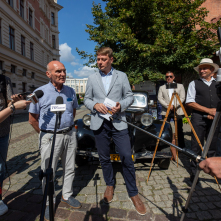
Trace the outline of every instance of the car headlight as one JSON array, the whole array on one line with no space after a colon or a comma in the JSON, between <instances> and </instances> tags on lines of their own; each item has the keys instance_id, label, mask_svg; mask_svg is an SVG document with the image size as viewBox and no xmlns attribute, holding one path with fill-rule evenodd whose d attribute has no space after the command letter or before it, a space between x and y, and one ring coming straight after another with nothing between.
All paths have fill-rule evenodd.
<instances>
[{"instance_id":1,"label":"car headlight","mask_svg":"<svg viewBox=\"0 0 221 221\"><path fill-rule=\"evenodd\" d=\"M150 126L153 122L153 117L148 113L144 113L143 115L142 113L141 119L141 123L145 126Z\"/></svg>"},{"instance_id":2,"label":"car headlight","mask_svg":"<svg viewBox=\"0 0 221 221\"><path fill-rule=\"evenodd\" d=\"M90 126L91 122L91 115L89 114L85 114L87 115L84 115L82 119L84 124L87 126Z\"/></svg>"}]
</instances>

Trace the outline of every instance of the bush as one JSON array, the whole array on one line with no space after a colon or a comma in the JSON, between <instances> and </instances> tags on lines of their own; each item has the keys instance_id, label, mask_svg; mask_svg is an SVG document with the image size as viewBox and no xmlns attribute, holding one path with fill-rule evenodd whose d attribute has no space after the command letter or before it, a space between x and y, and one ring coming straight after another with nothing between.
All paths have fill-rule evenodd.
<instances>
[{"instance_id":1,"label":"bush","mask_svg":"<svg viewBox=\"0 0 221 221\"><path fill-rule=\"evenodd\" d=\"M184 117L183 120L183 124L188 124L188 121L186 117ZM190 118L191 120L191 116L187 116Z\"/></svg>"}]
</instances>

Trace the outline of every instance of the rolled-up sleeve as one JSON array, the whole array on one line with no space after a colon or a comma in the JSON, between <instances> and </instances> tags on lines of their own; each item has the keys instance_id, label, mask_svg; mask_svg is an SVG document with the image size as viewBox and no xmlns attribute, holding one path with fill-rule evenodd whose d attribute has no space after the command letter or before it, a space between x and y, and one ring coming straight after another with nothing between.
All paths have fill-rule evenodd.
<instances>
[{"instance_id":1,"label":"rolled-up sleeve","mask_svg":"<svg viewBox=\"0 0 221 221\"><path fill-rule=\"evenodd\" d=\"M29 113L37 114L41 114L40 113L39 103L33 104L32 102L29 107Z\"/></svg>"},{"instance_id":2,"label":"rolled-up sleeve","mask_svg":"<svg viewBox=\"0 0 221 221\"><path fill-rule=\"evenodd\" d=\"M196 96L195 83L193 80L192 82L190 82L187 93L186 101L186 105L188 103L196 102L195 99Z\"/></svg>"}]
</instances>

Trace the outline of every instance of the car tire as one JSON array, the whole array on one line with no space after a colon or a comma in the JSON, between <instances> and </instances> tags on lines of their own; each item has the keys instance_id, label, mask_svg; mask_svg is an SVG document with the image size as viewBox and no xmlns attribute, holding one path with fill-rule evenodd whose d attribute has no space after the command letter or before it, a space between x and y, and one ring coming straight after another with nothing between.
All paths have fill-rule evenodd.
<instances>
[{"instance_id":1,"label":"car tire","mask_svg":"<svg viewBox=\"0 0 221 221\"><path fill-rule=\"evenodd\" d=\"M87 164L88 162L88 157L80 156L81 155L76 155L75 164L78 166L82 166Z\"/></svg>"},{"instance_id":2,"label":"car tire","mask_svg":"<svg viewBox=\"0 0 221 221\"><path fill-rule=\"evenodd\" d=\"M158 166L161 168L159 169L167 170L169 168L170 162L170 158L166 158L164 159L160 159L158 163ZM171 152L170 149L170 147L169 147L162 149L161 152Z\"/></svg>"}]
</instances>

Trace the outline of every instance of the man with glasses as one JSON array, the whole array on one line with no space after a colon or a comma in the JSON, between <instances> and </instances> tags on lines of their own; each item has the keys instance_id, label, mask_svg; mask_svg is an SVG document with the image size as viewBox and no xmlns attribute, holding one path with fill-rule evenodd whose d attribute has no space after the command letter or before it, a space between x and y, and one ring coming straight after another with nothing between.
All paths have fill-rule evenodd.
<instances>
[{"instance_id":1,"label":"man with glasses","mask_svg":"<svg viewBox=\"0 0 221 221\"><path fill-rule=\"evenodd\" d=\"M177 116L178 142L179 147L184 148L185 148L184 136L183 131L183 124L182 120L184 116L184 113L177 99L174 97L171 108L170 107L170 112L168 116L167 121L171 122L171 119L174 119L174 104L176 104L177 109L176 114L177 112ZM166 113L167 110L174 91L174 89L166 89L166 84L164 85L162 85L159 89L158 96L158 100L162 106L162 110L161 114L163 117L164 120ZM181 102L183 103L185 100L185 90L182 84L177 84L177 88L175 89L180 98ZM169 83L175 83L174 80L175 78L174 74L170 71L169 70L166 74L166 78L167 84Z\"/></svg>"},{"instance_id":2,"label":"man with glasses","mask_svg":"<svg viewBox=\"0 0 221 221\"><path fill-rule=\"evenodd\" d=\"M200 78L191 82L189 85L188 89L186 102L187 106L193 109L191 118L191 122L198 136L203 147L204 145L204 139L207 138L209 132L216 112L217 103L220 101L216 93L216 87L215 89L216 82L212 75L220 68L217 64L214 64L212 60L208 58L204 58L197 67L193 69L198 72L200 76ZM216 155L216 150L217 146L216 143L218 137L219 127L217 127L208 152L208 157L212 157ZM201 149L197 142L195 137L192 132L191 141L191 147L195 154L201 155ZM193 182L197 168L196 162L192 161L191 164L191 175L190 180Z\"/></svg>"}]
</instances>

